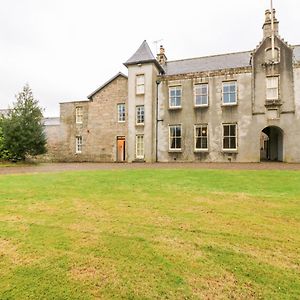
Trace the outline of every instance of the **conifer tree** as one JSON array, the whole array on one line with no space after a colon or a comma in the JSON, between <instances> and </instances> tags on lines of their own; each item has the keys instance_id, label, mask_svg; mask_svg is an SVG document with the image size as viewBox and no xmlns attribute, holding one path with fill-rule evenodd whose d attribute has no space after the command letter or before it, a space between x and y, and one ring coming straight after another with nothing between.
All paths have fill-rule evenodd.
<instances>
[{"instance_id":1,"label":"conifer tree","mask_svg":"<svg viewBox=\"0 0 300 300\"><path fill-rule=\"evenodd\" d=\"M42 110L39 106L38 101L34 99L32 91L27 83L16 97L16 102L6 118L2 119L2 124L4 147L10 154L13 159L18 160L25 160L26 156L34 156L46 153L46 138L43 127L43 117Z\"/></svg>"}]
</instances>

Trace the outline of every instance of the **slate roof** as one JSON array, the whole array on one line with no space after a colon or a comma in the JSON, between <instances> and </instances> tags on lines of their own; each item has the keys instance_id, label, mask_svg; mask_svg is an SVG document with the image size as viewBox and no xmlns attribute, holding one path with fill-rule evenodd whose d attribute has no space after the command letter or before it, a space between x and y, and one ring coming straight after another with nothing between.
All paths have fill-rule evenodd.
<instances>
[{"instance_id":1,"label":"slate roof","mask_svg":"<svg viewBox=\"0 0 300 300\"><path fill-rule=\"evenodd\" d=\"M158 62L154 56L146 40L145 39L138 49L124 64L126 66L142 63L154 63L161 72L164 73L164 69L162 67Z\"/></svg>"},{"instance_id":2,"label":"slate roof","mask_svg":"<svg viewBox=\"0 0 300 300\"><path fill-rule=\"evenodd\" d=\"M242 67L250 67L251 51L242 52L210 56L202 57L172 61L167 62L165 69L167 75L171 75L191 73L209 71L213 71L222 69L226 69Z\"/></svg>"},{"instance_id":3,"label":"slate roof","mask_svg":"<svg viewBox=\"0 0 300 300\"><path fill-rule=\"evenodd\" d=\"M60 125L60 118L58 117L47 117L43 119L43 125L46 126L55 126Z\"/></svg>"},{"instance_id":4,"label":"slate roof","mask_svg":"<svg viewBox=\"0 0 300 300\"><path fill-rule=\"evenodd\" d=\"M122 76L127 79L128 77L121 72L118 73L102 85L92 93L86 97L90 100L91 100L93 96L105 87L110 83L117 78L117 77Z\"/></svg>"},{"instance_id":5,"label":"slate roof","mask_svg":"<svg viewBox=\"0 0 300 300\"><path fill-rule=\"evenodd\" d=\"M210 56L187 59L172 61L168 61L164 67L166 75L175 75L191 73L200 72L221 70L222 69L229 69L234 68L249 67L250 63L251 55L252 51L248 51L244 52L241 52L225 54ZM300 45L296 45L294 48L294 54L295 60L300 62Z\"/></svg>"},{"instance_id":6,"label":"slate roof","mask_svg":"<svg viewBox=\"0 0 300 300\"><path fill-rule=\"evenodd\" d=\"M294 57L296 61L300 62L300 45L296 45L295 47L294 45Z\"/></svg>"}]
</instances>

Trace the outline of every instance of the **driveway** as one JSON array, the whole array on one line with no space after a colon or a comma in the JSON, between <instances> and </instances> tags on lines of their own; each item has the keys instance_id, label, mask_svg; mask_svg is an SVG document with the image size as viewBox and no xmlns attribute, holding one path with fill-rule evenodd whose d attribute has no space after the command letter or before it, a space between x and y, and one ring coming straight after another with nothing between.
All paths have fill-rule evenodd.
<instances>
[{"instance_id":1,"label":"driveway","mask_svg":"<svg viewBox=\"0 0 300 300\"><path fill-rule=\"evenodd\" d=\"M38 173L72 171L91 170L113 170L120 169L118 170L133 169L213 169L236 170L300 170L300 164L293 164L272 162L254 163L184 163L180 163L155 163L151 164L147 163L44 163L36 165L6 167L0 167L0 174L4 175L7 174Z\"/></svg>"}]
</instances>

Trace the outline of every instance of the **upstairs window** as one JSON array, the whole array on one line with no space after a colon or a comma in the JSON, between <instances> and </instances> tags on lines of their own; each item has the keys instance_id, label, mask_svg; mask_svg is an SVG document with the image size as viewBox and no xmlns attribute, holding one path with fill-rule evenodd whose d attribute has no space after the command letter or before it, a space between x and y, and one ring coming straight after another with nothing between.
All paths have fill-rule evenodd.
<instances>
[{"instance_id":1,"label":"upstairs window","mask_svg":"<svg viewBox=\"0 0 300 300\"><path fill-rule=\"evenodd\" d=\"M136 93L137 95L141 95L145 93L145 77L142 73L142 75L137 75L136 78Z\"/></svg>"},{"instance_id":2,"label":"upstairs window","mask_svg":"<svg viewBox=\"0 0 300 300\"><path fill-rule=\"evenodd\" d=\"M208 150L208 130L207 125L195 125L195 150Z\"/></svg>"},{"instance_id":3,"label":"upstairs window","mask_svg":"<svg viewBox=\"0 0 300 300\"><path fill-rule=\"evenodd\" d=\"M195 106L208 106L208 84L196 84L194 87L194 102Z\"/></svg>"},{"instance_id":4,"label":"upstairs window","mask_svg":"<svg viewBox=\"0 0 300 300\"><path fill-rule=\"evenodd\" d=\"M223 105L232 105L237 104L237 83L236 81L232 81L230 82L223 82L222 89L222 93Z\"/></svg>"},{"instance_id":5,"label":"upstairs window","mask_svg":"<svg viewBox=\"0 0 300 300\"><path fill-rule=\"evenodd\" d=\"M76 148L75 149L76 153L82 153L82 136L76 136L76 146L75 144Z\"/></svg>"},{"instance_id":6,"label":"upstairs window","mask_svg":"<svg viewBox=\"0 0 300 300\"><path fill-rule=\"evenodd\" d=\"M275 77L267 77L266 80L266 99L269 100L278 100L279 96L279 89L278 91L279 83L279 79L276 75Z\"/></svg>"},{"instance_id":7,"label":"upstairs window","mask_svg":"<svg viewBox=\"0 0 300 300\"><path fill-rule=\"evenodd\" d=\"M223 124L223 150L237 150L237 124Z\"/></svg>"},{"instance_id":8,"label":"upstairs window","mask_svg":"<svg viewBox=\"0 0 300 300\"><path fill-rule=\"evenodd\" d=\"M140 105L142 106L136 106L136 124L139 125L143 125L144 123L144 105Z\"/></svg>"},{"instance_id":9,"label":"upstairs window","mask_svg":"<svg viewBox=\"0 0 300 300\"><path fill-rule=\"evenodd\" d=\"M179 151L181 150L182 138L182 130L181 125L172 125L170 126L169 127L169 150L175 150Z\"/></svg>"},{"instance_id":10,"label":"upstairs window","mask_svg":"<svg viewBox=\"0 0 300 300\"><path fill-rule=\"evenodd\" d=\"M78 124L82 124L83 122L83 108L81 107L76 107L76 114L75 112L76 118L76 123Z\"/></svg>"},{"instance_id":11,"label":"upstairs window","mask_svg":"<svg viewBox=\"0 0 300 300\"><path fill-rule=\"evenodd\" d=\"M181 86L176 86L172 87L169 87L169 107L172 108L180 108L181 106L182 90Z\"/></svg>"},{"instance_id":12,"label":"upstairs window","mask_svg":"<svg viewBox=\"0 0 300 300\"><path fill-rule=\"evenodd\" d=\"M124 122L125 122L125 103L121 103L117 105L118 115L118 121L119 123Z\"/></svg>"}]
</instances>

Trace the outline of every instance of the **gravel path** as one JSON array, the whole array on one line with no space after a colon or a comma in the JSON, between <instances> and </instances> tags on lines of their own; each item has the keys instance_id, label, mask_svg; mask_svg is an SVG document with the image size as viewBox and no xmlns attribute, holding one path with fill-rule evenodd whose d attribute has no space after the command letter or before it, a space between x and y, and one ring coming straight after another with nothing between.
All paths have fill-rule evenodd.
<instances>
[{"instance_id":1,"label":"gravel path","mask_svg":"<svg viewBox=\"0 0 300 300\"><path fill-rule=\"evenodd\" d=\"M284 163L271 162L267 163L156 163L152 164L140 163L73 163L45 163L36 165L5 167L0 167L0 175L11 174L36 173L57 172L70 171L93 170L138 169L213 169L236 170L300 170L300 164L292 164Z\"/></svg>"}]
</instances>

